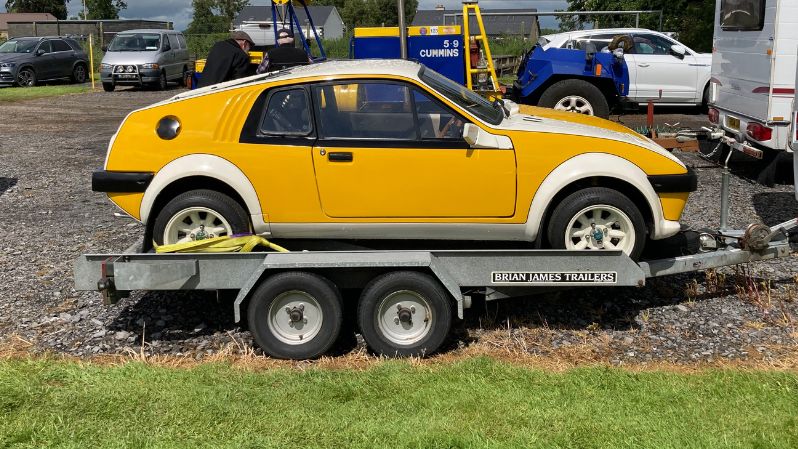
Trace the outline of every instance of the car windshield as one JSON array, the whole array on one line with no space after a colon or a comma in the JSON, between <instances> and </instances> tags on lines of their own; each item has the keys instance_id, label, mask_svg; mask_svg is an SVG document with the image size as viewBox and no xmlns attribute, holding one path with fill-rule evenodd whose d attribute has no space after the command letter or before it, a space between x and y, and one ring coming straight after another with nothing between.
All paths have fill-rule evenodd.
<instances>
[{"instance_id":1,"label":"car windshield","mask_svg":"<svg viewBox=\"0 0 798 449\"><path fill-rule=\"evenodd\" d=\"M134 52L147 51L157 51L160 47L160 35L155 33L136 33L132 34L120 34L116 35L109 46L107 51L118 52L130 51Z\"/></svg>"},{"instance_id":2,"label":"car windshield","mask_svg":"<svg viewBox=\"0 0 798 449\"><path fill-rule=\"evenodd\" d=\"M0 53L32 53L36 46L39 41L30 39L28 40L10 40L0 45Z\"/></svg>"},{"instance_id":3,"label":"car windshield","mask_svg":"<svg viewBox=\"0 0 798 449\"><path fill-rule=\"evenodd\" d=\"M448 99L471 113L481 119L491 124L496 125L500 124L503 118L503 112L492 104L487 100L465 87L426 67L422 67L419 73L419 77L426 83Z\"/></svg>"}]
</instances>

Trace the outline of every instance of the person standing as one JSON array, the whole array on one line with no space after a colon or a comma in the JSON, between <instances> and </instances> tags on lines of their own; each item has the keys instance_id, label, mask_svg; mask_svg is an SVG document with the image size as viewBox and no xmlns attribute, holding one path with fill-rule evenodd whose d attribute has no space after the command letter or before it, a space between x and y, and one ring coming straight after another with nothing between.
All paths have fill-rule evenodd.
<instances>
[{"instance_id":1,"label":"person standing","mask_svg":"<svg viewBox=\"0 0 798 449\"><path fill-rule=\"evenodd\" d=\"M210 51L200 78L196 87L200 88L254 74L250 67L249 49L254 46L254 42L248 34L242 31L233 31L229 39L215 43Z\"/></svg>"},{"instance_id":2,"label":"person standing","mask_svg":"<svg viewBox=\"0 0 798 449\"><path fill-rule=\"evenodd\" d=\"M292 30L284 28L278 31L277 40L277 46L264 54L263 60L256 70L258 74L280 70L299 65L307 64L312 62L308 55L301 49L294 46L294 35Z\"/></svg>"}]
</instances>

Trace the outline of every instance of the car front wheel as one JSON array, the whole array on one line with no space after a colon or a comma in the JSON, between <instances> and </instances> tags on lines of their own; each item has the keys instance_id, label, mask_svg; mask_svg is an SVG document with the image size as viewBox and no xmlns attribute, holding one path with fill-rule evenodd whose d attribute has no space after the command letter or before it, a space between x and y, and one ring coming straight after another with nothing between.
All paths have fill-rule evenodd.
<instances>
[{"instance_id":1,"label":"car front wheel","mask_svg":"<svg viewBox=\"0 0 798 449\"><path fill-rule=\"evenodd\" d=\"M21 68L17 75L17 85L21 87L31 87L36 85L36 77L35 73L32 68Z\"/></svg>"},{"instance_id":2,"label":"car front wheel","mask_svg":"<svg viewBox=\"0 0 798 449\"><path fill-rule=\"evenodd\" d=\"M609 118L609 105L607 100L601 90L591 83L582 80L574 79L567 79L556 83L547 88L541 96L537 105L560 110L605 118Z\"/></svg>"},{"instance_id":3,"label":"car front wheel","mask_svg":"<svg viewBox=\"0 0 798 449\"><path fill-rule=\"evenodd\" d=\"M548 229L548 238L552 247L570 250L621 250L634 260L638 259L643 250L646 238L646 227L643 216L635 204L627 197L616 190L600 187L595 187L581 190L571 194L558 203L552 214Z\"/></svg>"},{"instance_id":4,"label":"car front wheel","mask_svg":"<svg viewBox=\"0 0 798 449\"><path fill-rule=\"evenodd\" d=\"M194 190L179 195L167 203L157 216L153 226L153 239L157 245L183 243L250 232L249 218L246 212L237 201L222 193L210 190Z\"/></svg>"}]
</instances>

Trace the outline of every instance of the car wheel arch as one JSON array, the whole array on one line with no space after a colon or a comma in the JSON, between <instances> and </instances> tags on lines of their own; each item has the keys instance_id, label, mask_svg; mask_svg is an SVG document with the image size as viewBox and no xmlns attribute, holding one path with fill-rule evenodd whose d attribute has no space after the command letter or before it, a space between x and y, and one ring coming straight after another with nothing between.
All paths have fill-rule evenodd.
<instances>
[{"instance_id":1,"label":"car wheel arch","mask_svg":"<svg viewBox=\"0 0 798 449\"><path fill-rule=\"evenodd\" d=\"M527 218L525 234L527 239L531 241L537 239L547 224L551 211L557 200L583 188L597 186L613 188L626 195L637 205L650 227L648 234L654 238L657 234L657 225L664 220L662 208L659 198L648 180L646 173L632 162L615 155L603 153L585 153L569 159L550 172L539 186L533 197ZM594 168L602 167L599 171Z\"/></svg>"},{"instance_id":2,"label":"car wheel arch","mask_svg":"<svg viewBox=\"0 0 798 449\"><path fill-rule=\"evenodd\" d=\"M212 189L217 187L222 192L237 200L248 213L252 219L254 229L259 233L265 231L260 203L254 187L248 177L236 166L230 162L220 157L207 154L195 154L181 157L170 162L158 171L145 192L140 208L140 218L143 223L151 224L149 218L157 216L158 207L163 207L169 200L171 195L198 188Z\"/></svg>"}]
</instances>

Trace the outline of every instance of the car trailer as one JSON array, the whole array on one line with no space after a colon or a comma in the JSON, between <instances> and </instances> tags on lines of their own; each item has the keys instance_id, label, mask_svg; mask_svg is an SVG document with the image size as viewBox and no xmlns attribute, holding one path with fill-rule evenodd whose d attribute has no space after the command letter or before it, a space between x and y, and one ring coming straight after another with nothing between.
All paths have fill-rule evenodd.
<instances>
[{"instance_id":1,"label":"car trailer","mask_svg":"<svg viewBox=\"0 0 798 449\"><path fill-rule=\"evenodd\" d=\"M513 250L394 250L210 253L137 253L138 244L122 254L86 254L76 260L74 270L76 291L101 291L105 304L111 304L135 290L163 291L176 290L238 290L234 305L235 322L246 321L257 344L269 355L280 358L303 359L318 357L330 349L341 333L345 320L341 290L362 289L355 313L359 330L371 350L384 356L424 356L435 352L447 339L455 314L460 320L476 294L488 301L521 296L568 287L645 286L645 279L789 256L791 249L787 237L798 218L770 228L761 224L750 225L745 231L725 231L694 233L702 251L691 255L636 262L620 251Z\"/></svg>"}]
</instances>

